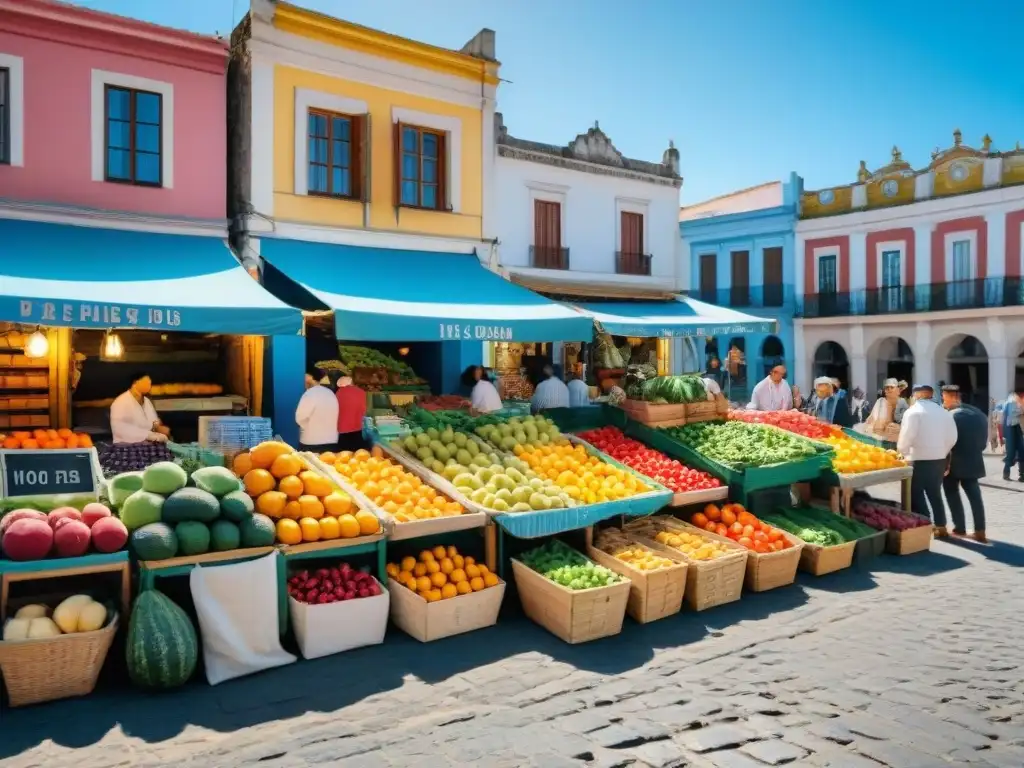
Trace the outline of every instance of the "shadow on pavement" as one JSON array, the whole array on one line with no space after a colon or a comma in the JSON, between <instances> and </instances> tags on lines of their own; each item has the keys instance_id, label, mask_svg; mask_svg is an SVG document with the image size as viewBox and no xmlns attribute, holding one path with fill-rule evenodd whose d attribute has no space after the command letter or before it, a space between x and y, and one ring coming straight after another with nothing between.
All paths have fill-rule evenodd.
<instances>
[{"instance_id":1,"label":"shadow on pavement","mask_svg":"<svg viewBox=\"0 0 1024 768\"><path fill-rule=\"evenodd\" d=\"M981 544L969 539L950 538L949 543L959 548L974 552L990 561L1017 567L1024 567L1024 548L1014 544L990 540L990 544Z\"/></svg>"}]
</instances>

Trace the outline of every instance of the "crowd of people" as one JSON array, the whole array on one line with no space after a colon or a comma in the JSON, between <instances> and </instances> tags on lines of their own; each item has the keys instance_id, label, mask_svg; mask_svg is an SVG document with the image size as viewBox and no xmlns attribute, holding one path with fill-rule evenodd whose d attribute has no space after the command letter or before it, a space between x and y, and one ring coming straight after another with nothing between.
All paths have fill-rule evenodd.
<instances>
[{"instance_id":1,"label":"crowd of people","mask_svg":"<svg viewBox=\"0 0 1024 768\"><path fill-rule=\"evenodd\" d=\"M937 537L950 536L945 508L948 504L953 536L967 536L965 512L960 491L967 497L973 519L973 539L986 543L984 505L979 480L985 476L984 450L1005 444L1003 480L1009 480L1013 463L1018 464L1019 480L1024 483L1024 433L1021 428L1024 417L1024 391L1013 393L1001 404L992 403L989 415L963 400L958 386L940 382L938 387L922 384L909 388L906 382L886 379L873 404L869 403L862 389L856 386L849 394L837 379L823 376L815 379L813 391L805 400L798 387L787 384L785 366L777 365L753 389L747 409L763 411L802 410L824 422L877 433L886 425L897 425L896 448L914 467L911 483L912 509L931 518Z\"/></svg>"}]
</instances>

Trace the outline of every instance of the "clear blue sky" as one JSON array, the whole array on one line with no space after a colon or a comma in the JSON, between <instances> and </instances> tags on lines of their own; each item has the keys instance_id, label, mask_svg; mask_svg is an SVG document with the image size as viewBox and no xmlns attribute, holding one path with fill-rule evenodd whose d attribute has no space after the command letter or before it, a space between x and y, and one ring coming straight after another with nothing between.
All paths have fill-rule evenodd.
<instances>
[{"instance_id":1,"label":"clear blue sky","mask_svg":"<svg viewBox=\"0 0 1024 768\"><path fill-rule=\"evenodd\" d=\"M681 151L685 204L799 172L809 189L853 182L861 158L873 169L888 163L894 142L916 168L928 164L933 147L949 147L954 127L962 129L965 142L976 147L987 131L999 150L1024 141L1024 65L1021 58L1020 30L1024 28L1024 1L996 0L979 5L943 0L432 0L297 0L301 5L351 21L440 46L459 48L484 26L495 29L503 83L499 90L499 108L512 135L563 145L598 120L619 150L629 157L657 161L672 137ZM81 5L200 32L226 34L248 8L248 0L81 0Z\"/></svg>"}]
</instances>

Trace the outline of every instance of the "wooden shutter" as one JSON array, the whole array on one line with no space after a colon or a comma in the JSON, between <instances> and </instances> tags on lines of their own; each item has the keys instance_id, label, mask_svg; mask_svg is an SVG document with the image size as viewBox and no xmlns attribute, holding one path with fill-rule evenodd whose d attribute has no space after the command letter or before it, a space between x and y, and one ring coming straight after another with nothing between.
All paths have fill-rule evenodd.
<instances>
[{"instance_id":1,"label":"wooden shutter","mask_svg":"<svg viewBox=\"0 0 1024 768\"><path fill-rule=\"evenodd\" d=\"M750 283L749 278L749 251L736 251L731 253L731 285L741 287L748 287Z\"/></svg>"},{"instance_id":2,"label":"wooden shutter","mask_svg":"<svg viewBox=\"0 0 1024 768\"><path fill-rule=\"evenodd\" d=\"M620 250L625 254L643 254L643 215L631 212L621 212L621 237Z\"/></svg>"},{"instance_id":3,"label":"wooden shutter","mask_svg":"<svg viewBox=\"0 0 1024 768\"><path fill-rule=\"evenodd\" d=\"M560 239L560 203L541 200L534 200L534 245L540 248L549 249L557 249L561 248Z\"/></svg>"},{"instance_id":4,"label":"wooden shutter","mask_svg":"<svg viewBox=\"0 0 1024 768\"><path fill-rule=\"evenodd\" d=\"M783 281L783 267L782 260L783 250L781 247L765 248L763 254L764 285L781 285Z\"/></svg>"},{"instance_id":5,"label":"wooden shutter","mask_svg":"<svg viewBox=\"0 0 1024 768\"><path fill-rule=\"evenodd\" d=\"M360 144L359 151L360 162L359 197L362 202L371 202L371 162L372 158L371 145L371 115L367 113L358 119Z\"/></svg>"},{"instance_id":6,"label":"wooden shutter","mask_svg":"<svg viewBox=\"0 0 1024 768\"><path fill-rule=\"evenodd\" d=\"M393 203L396 208L401 205L402 159L401 147L402 125L400 122L394 122L393 128Z\"/></svg>"},{"instance_id":7,"label":"wooden shutter","mask_svg":"<svg viewBox=\"0 0 1024 768\"><path fill-rule=\"evenodd\" d=\"M702 297L709 298L714 297L717 291L717 262L716 255L712 254L705 254L700 257L700 289Z\"/></svg>"}]
</instances>

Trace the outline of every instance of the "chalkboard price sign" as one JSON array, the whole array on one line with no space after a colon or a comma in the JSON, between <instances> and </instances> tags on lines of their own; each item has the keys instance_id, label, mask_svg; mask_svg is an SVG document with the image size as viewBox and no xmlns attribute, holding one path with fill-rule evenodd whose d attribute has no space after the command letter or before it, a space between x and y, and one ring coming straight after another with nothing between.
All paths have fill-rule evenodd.
<instances>
[{"instance_id":1,"label":"chalkboard price sign","mask_svg":"<svg viewBox=\"0 0 1024 768\"><path fill-rule=\"evenodd\" d=\"M50 450L44 451L19 450L3 452L0 456L2 470L4 498L47 495L94 493L97 487L93 471L93 459L91 450Z\"/></svg>"}]
</instances>

